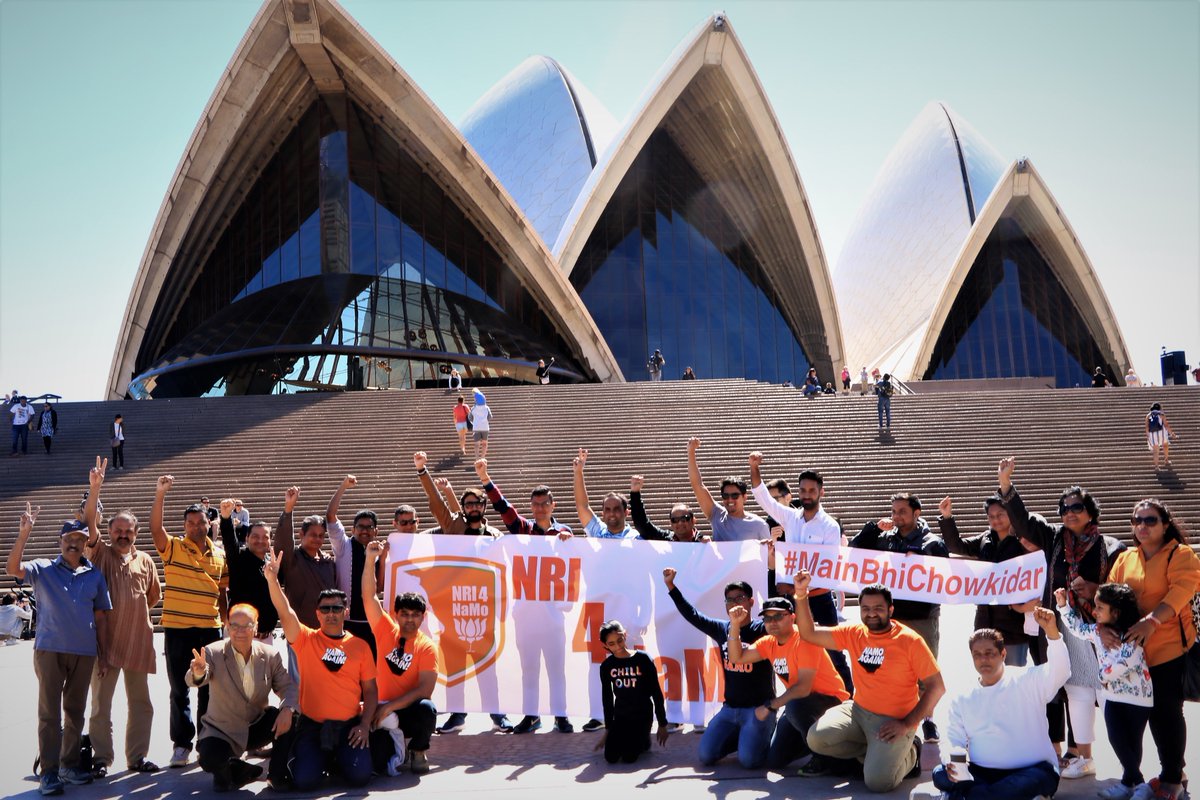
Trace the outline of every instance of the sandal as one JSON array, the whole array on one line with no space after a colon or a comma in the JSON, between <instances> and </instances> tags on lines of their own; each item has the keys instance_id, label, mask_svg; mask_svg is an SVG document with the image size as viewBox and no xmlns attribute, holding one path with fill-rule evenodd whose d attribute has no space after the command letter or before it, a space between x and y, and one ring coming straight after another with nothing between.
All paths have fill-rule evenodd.
<instances>
[{"instance_id":1,"label":"sandal","mask_svg":"<svg viewBox=\"0 0 1200 800\"><path fill-rule=\"evenodd\" d=\"M131 772L148 773L158 772L162 769L157 765L141 757L136 763L128 765Z\"/></svg>"}]
</instances>

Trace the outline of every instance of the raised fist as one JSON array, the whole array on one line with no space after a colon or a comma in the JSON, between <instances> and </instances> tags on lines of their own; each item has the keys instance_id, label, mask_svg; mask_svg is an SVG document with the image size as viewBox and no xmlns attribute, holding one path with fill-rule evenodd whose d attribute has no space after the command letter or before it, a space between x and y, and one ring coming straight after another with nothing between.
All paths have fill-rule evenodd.
<instances>
[{"instance_id":1,"label":"raised fist","mask_svg":"<svg viewBox=\"0 0 1200 800\"><path fill-rule=\"evenodd\" d=\"M157 478L156 487L157 492L164 494L170 491L173 486L174 480L173 475L164 475Z\"/></svg>"},{"instance_id":2,"label":"raised fist","mask_svg":"<svg viewBox=\"0 0 1200 800\"><path fill-rule=\"evenodd\" d=\"M356 476L348 474L343 478L342 485L342 489L349 489L355 487L357 484L357 480Z\"/></svg>"},{"instance_id":3,"label":"raised fist","mask_svg":"<svg viewBox=\"0 0 1200 800\"><path fill-rule=\"evenodd\" d=\"M630 492L640 492L644 485L644 477L641 475L632 475L630 481Z\"/></svg>"},{"instance_id":4,"label":"raised fist","mask_svg":"<svg viewBox=\"0 0 1200 800\"><path fill-rule=\"evenodd\" d=\"M763 454L759 451L754 451L749 454L748 462L751 467L761 467L764 460Z\"/></svg>"},{"instance_id":5,"label":"raised fist","mask_svg":"<svg viewBox=\"0 0 1200 800\"><path fill-rule=\"evenodd\" d=\"M413 459L414 467L419 471L426 469L428 458L427 454L423 451L418 451L413 454Z\"/></svg>"},{"instance_id":6,"label":"raised fist","mask_svg":"<svg viewBox=\"0 0 1200 800\"><path fill-rule=\"evenodd\" d=\"M940 516L944 518L952 517L952 500L950 496L945 496L940 502L938 507Z\"/></svg>"}]
</instances>

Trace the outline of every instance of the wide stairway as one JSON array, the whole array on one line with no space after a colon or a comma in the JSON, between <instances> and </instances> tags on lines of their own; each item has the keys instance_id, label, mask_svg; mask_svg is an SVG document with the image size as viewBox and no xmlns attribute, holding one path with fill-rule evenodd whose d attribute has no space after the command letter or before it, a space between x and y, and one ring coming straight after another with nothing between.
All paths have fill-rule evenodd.
<instances>
[{"instance_id":1,"label":"wide stairway","mask_svg":"<svg viewBox=\"0 0 1200 800\"><path fill-rule=\"evenodd\" d=\"M594 510L609 490L627 492L632 473L646 476L644 495L652 520L664 528L672 502L695 502L687 478L687 438L701 436L700 468L714 496L724 475L747 475L747 453L760 449L765 455L764 476L794 480L800 469L815 468L825 477L825 506L853 534L867 521L889 514L888 496L899 490L918 493L932 522L941 497L951 495L961 530L968 534L985 531L984 498L994 491L997 461L1010 454L1018 459L1014 480L1030 509L1055 519L1057 494L1072 483L1087 487L1102 505L1101 531L1129 540L1128 516L1137 499L1157 496L1169 505L1194 535L1200 530L1200 394L1194 387L1079 389L895 396L891 435L877 431L875 398L857 395L805 399L796 389L739 380L626 384L490 387L486 391L494 416L488 456L491 476L525 514L531 487L545 482L555 490L559 519L579 529L572 494L572 461L579 447L588 448L587 484ZM102 497L107 515L129 507L142 519L141 548L154 553L147 526L157 476L172 473L176 480L165 510L169 532L182 533L182 509L200 498L240 497L255 518L276 522L287 486L302 487L296 515L321 514L344 474L355 473L359 483L343 502L342 515L373 507L381 516L381 531L391 531L391 513L400 502L417 506L424 526L434 524L411 462L414 450L427 451L433 475L448 477L458 491L476 484L471 458L460 456L452 417L453 395L442 389L126 402L63 403L58 408L60 427L52 456L44 455L39 437L31 431L29 456L0 459L0 552L8 557L26 500L43 509L24 558L56 556L59 527L76 509L96 455L108 456L108 425L118 411L125 417L127 470L109 471ZM1171 450L1172 468L1156 473L1145 445L1144 415L1158 400L1180 439ZM0 591L16 583L3 577Z\"/></svg>"}]
</instances>

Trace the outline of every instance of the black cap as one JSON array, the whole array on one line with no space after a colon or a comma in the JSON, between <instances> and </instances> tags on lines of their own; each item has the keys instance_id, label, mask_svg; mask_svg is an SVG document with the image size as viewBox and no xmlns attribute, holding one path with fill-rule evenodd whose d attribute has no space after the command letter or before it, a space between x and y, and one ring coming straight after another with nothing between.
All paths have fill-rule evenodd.
<instances>
[{"instance_id":1,"label":"black cap","mask_svg":"<svg viewBox=\"0 0 1200 800\"><path fill-rule=\"evenodd\" d=\"M768 611L783 611L787 613L794 613L794 607L792 601L785 597L774 597L764 601L760 616L765 616Z\"/></svg>"}]
</instances>

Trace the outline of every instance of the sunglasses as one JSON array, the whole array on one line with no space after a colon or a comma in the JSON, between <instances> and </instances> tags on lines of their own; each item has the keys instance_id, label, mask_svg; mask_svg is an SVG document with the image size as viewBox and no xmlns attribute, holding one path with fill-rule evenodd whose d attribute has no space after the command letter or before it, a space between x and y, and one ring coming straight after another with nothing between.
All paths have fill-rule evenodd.
<instances>
[{"instance_id":1,"label":"sunglasses","mask_svg":"<svg viewBox=\"0 0 1200 800\"><path fill-rule=\"evenodd\" d=\"M1153 527L1158 525L1162 522L1162 518L1156 515L1142 516L1135 515L1130 518L1131 525L1135 527L1142 525L1149 527Z\"/></svg>"},{"instance_id":2,"label":"sunglasses","mask_svg":"<svg viewBox=\"0 0 1200 800\"><path fill-rule=\"evenodd\" d=\"M722 499L731 500L739 498L744 495L740 492L722 492L721 495Z\"/></svg>"},{"instance_id":3,"label":"sunglasses","mask_svg":"<svg viewBox=\"0 0 1200 800\"><path fill-rule=\"evenodd\" d=\"M1083 503L1073 503L1071 504L1065 504L1060 507L1060 516L1070 513L1082 513L1086 512L1087 508Z\"/></svg>"},{"instance_id":4,"label":"sunglasses","mask_svg":"<svg viewBox=\"0 0 1200 800\"><path fill-rule=\"evenodd\" d=\"M694 518L694 515L689 513L689 514L682 515L677 517L675 516L670 517L670 523L676 523L690 521Z\"/></svg>"},{"instance_id":5,"label":"sunglasses","mask_svg":"<svg viewBox=\"0 0 1200 800\"><path fill-rule=\"evenodd\" d=\"M418 521L414 518L410 518L408 519L396 519L395 521L396 525L404 526L405 525L415 525Z\"/></svg>"},{"instance_id":6,"label":"sunglasses","mask_svg":"<svg viewBox=\"0 0 1200 800\"><path fill-rule=\"evenodd\" d=\"M318 612L325 614L334 614L342 612L346 606L340 605L323 605L318 607Z\"/></svg>"},{"instance_id":7,"label":"sunglasses","mask_svg":"<svg viewBox=\"0 0 1200 800\"><path fill-rule=\"evenodd\" d=\"M763 617L764 621L769 622L777 622L781 621L785 619L787 615L784 613L780 613L776 614L764 614Z\"/></svg>"}]
</instances>

